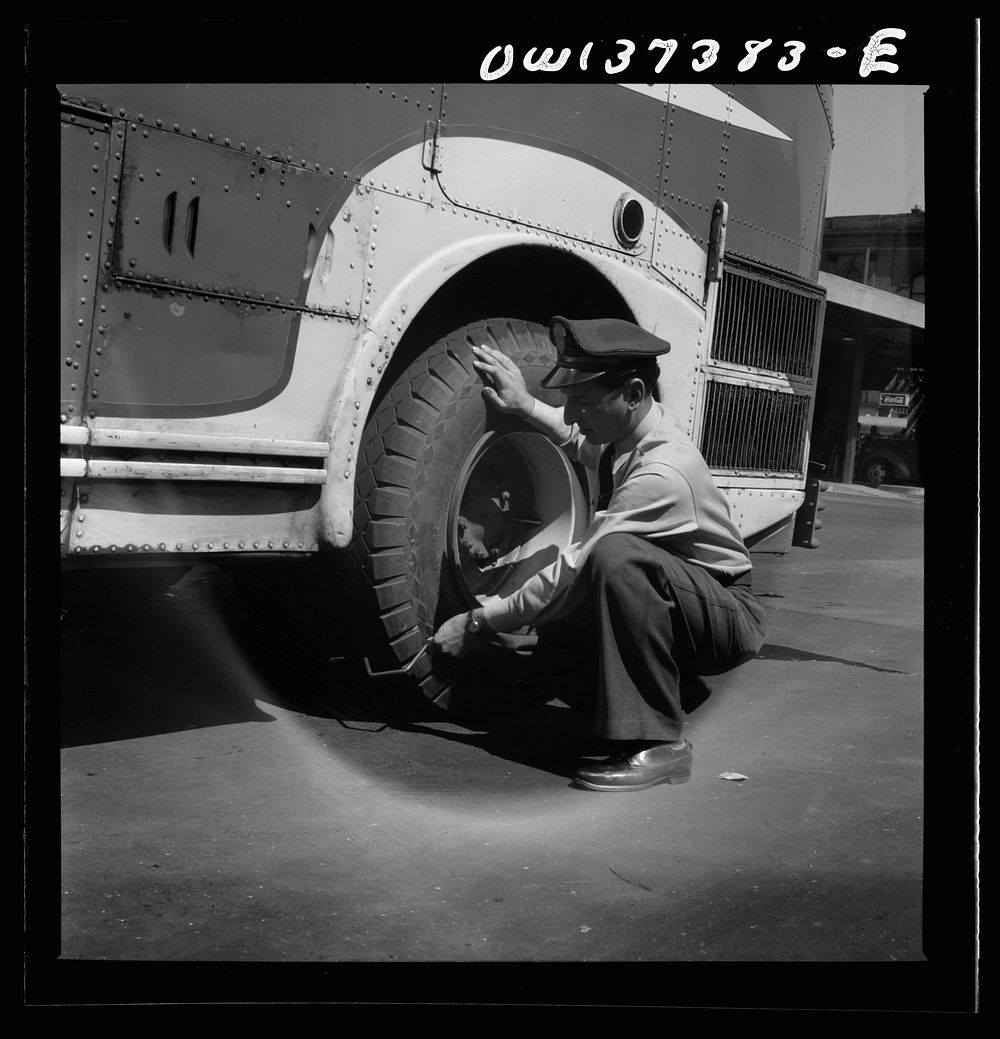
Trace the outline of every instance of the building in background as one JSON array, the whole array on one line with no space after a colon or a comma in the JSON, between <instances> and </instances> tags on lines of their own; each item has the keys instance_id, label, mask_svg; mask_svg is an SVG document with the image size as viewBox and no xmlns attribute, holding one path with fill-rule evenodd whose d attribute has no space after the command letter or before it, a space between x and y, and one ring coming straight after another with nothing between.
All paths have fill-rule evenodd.
<instances>
[{"instance_id":1,"label":"building in background","mask_svg":"<svg viewBox=\"0 0 1000 1039\"><path fill-rule=\"evenodd\" d=\"M920 415L923 407L925 270L924 265L925 212L916 207L908 214L830 217L825 221L819 278L827 293L822 352L813 425L813 459L825 465L825 478L843 482L922 484Z\"/></svg>"}]
</instances>

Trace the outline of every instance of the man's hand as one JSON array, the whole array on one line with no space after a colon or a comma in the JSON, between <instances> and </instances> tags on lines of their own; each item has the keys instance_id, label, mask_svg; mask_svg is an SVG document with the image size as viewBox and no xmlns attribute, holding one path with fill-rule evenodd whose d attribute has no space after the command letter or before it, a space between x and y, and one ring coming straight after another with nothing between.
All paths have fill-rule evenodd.
<instances>
[{"instance_id":1,"label":"man's hand","mask_svg":"<svg viewBox=\"0 0 1000 1039\"><path fill-rule=\"evenodd\" d=\"M466 631L468 614L464 613L455 616L444 622L434 635L432 640L434 651L448 657L460 658L466 656L474 650L478 644L477 636Z\"/></svg>"},{"instance_id":2,"label":"man's hand","mask_svg":"<svg viewBox=\"0 0 1000 1039\"><path fill-rule=\"evenodd\" d=\"M475 355L474 366L487 384L481 395L501 412L526 419L531 416L535 408L535 399L527 389L522 373L516 364L500 351L484 345L472 348Z\"/></svg>"}]
</instances>

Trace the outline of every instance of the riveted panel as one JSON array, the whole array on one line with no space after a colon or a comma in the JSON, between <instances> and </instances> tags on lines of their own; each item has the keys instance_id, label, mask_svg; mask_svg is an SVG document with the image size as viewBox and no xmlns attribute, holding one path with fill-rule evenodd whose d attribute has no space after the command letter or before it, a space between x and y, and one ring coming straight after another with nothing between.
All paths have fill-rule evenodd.
<instances>
[{"instance_id":1,"label":"riveted panel","mask_svg":"<svg viewBox=\"0 0 1000 1039\"><path fill-rule=\"evenodd\" d=\"M707 243L709 235L710 219L697 229L675 219L675 214L660 210L657 215L653 259L653 266L692 300L700 305L703 301L707 259Z\"/></svg>"},{"instance_id":2,"label":"riveted panel","mask_svg":"<svg viewBox=\"0 0 1000 1039\"><path fill-rule=\"evenodd\" d=\"M110 126L91 120L65 114L61 126L61 159L63 174L61 178L61 333L60 346L61 418L64 423L77 424L82 420L95 299L100 283L100 263L104 198L110 147Z\"/></svg>"},{"instance_id":3,"label":"riveted panel","mask_svg":"<svg viewBox=\"0 0 1000 1039\"><path fill-rule=\"evenodd\" d=\"M690 227L697 238L707 240L714 201L720 199L728 203L727 251L805 278L815 278L818 235L822 219L826 168L831 150L827 120L815 116L823 111L822 97L813 85L703 86L696 100L687 86L670 87L660 205Z\"/></svg>"},{"instance_id":4,"label":"riveted panel","mask_svg":"<svg viewBox=\"0 0 1000 1039\"><path fill-rule=\"evenodd\" d=\"M166 484L154 481L108 481L81 482L81 500L73 514L69 551L71 556L151 556L170 554L222 555L240 552L299 552L316 550L315 509L319 492L316 486L255 485L251 488L228 484Z\"/></svg>"},{"instance_id":5,"label":"riveted panel","mask_svg":"<svg viewBox=\"0 0 1000 1039\"><path fill-rule=\"evenodd\" d=\"M719 178L706 176L707 171L716 172L725 144L726 124L713 116L700 113L686 106L692 102L678 103L677 88L672 86L667 89L665 111L662 171L658 195L659 214L657 220L653 266L692 298L701 301L703 297L712 212L716 199L720 197ZM715 88L700 87L701 92Z\"/></svg>"},{"instance_id":6,"label":"riveted panel","mask_svg":"<svg viewBox=\"0 0 1000 1039\"><path fill-rule=\"evenodd\" d=\"M788 142L764 133L733 127L727 140L726 164L719 169L726 174L724 198L731 206L726 246L731 252L814 281L818 268L820 235L825 207L826 174L832 147L829 125L823 114L823 99L815 86L805 85L797 87L739 84L729 88L734 101L758 112L772 125L791 138Z\"/></svg>"},{"instance_id":7,"label":"riveted panel","mask_svg":"<svg viewBox=\"0 0 1000 1039\"><path fill-rule=\"evenodd\" d=\"M594 167L633 191L643 210L650 210L659 178L663 105L660 101L611 84L448 84L441 112L446 134L440 182L450 201L467 208L511 217L519 222L617 250L649 254L653 212L645 214L645 233L632 249L615 235L616 208L620 202L620 189L598 204L588 196L581 202L581 184L552 175L551 154L560 154ZM465 138L488 138L505 142L508 156L513 146L537 151L537 169L524 156L518 159L516 175L511 173L505 160L493 161L485 172L473 163L457 161L453 142Z\"/></svg>"},{"instance_id":8,"label":"riveted panel","mask_svg":"<svg viewBox=\"0 0 1000 1039\"><path fill-rule=\"evenodd\" d=\"M251 399L277 387L287 375L289 338L300 319L299 313L270 305L225 297L208 298L179 290L138 287L111 281L100 295L93 361L86 401L88 410L102 415L129 414L134 407L176 408L217 405Z\"/></svg>"},{"instance_id":9,"label":"riveted panel","mask_svg":"<svg viewBox=\"0 0 1000 1039\"><path fill-rule=\"evenodd\" d=\"M331 216L328 209L341 184L328 175L212 143L132 124L127 144L120 203L115 273L121 276L259 298L286 305L302 301ZM360 270L356 274L343 276L360 284ZM339 258L347 268L347 254Z\"/></svg>"},{"instance_id":10,"label":"riveted panel","mask_svg":"<svg viewBox=\"0 0 1000 1039\"><path fill-rule=\"evenodd\" d=\"M438 118L441 96L439 84L306 83L231 83L158 83L62 84L63 93L95 108L104 107L139 125L231 149L235 153L267 156L341 180L346 172L350 180L379 162L380 153L393 141L398 149L423 140L426 121Z\"/></svg>"},{"instance_id":11,"label":"riveted panel","mask_svg":"<svg viewBox=\"0 0 1000 1039\"><path fill-rule=\"evenodd\" d=\"M656 191L661 152L662 104L612 84L448 84L441 114L449 137L462 135L485 136L515 133L526 140L533 139L538 146L593 161L649 197ZM444 161L447 170L447 150Z\"/></svg>"}]
</instances>

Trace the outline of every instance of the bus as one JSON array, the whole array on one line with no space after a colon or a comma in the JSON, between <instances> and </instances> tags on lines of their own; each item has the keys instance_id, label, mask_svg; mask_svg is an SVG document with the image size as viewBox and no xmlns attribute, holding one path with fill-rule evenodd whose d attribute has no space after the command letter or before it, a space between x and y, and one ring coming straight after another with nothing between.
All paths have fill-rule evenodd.
<instances>
[{"instance_id":1,"label":"bus","mask_svg":"<svg viewBox=\"0 0 1000 1039\"><path fill-rule=\"evenodd\" d=\"M833 135L830 87L819 85L484 83L450 84L66 84L58 86L61 127L61 555L64 572L76 578L114 568L182 568L209 563L259 575L358 621L373 668L405 672L429 699L447 708L451 686L423 647L440 619L519 585L586 529L597 497L593 481L538 432L505 419L483 402L470 348L486 342L518 362L533 393L558 405L538 384L555 357L546 329L551 316L627 318L670 342L659 392L704 454L748 544L814 545L816 497L808 447L825 304L817 269Z\"/></svg>"}]
</instances>

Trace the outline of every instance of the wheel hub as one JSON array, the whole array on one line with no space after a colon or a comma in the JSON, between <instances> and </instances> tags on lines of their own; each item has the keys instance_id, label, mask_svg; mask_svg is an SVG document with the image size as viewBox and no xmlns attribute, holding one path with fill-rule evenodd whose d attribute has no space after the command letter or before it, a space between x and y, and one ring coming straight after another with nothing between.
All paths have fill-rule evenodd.
<instances>
[{"instance_id":1,"label":"wheel hub","mask_svg":"<svg viewBox=\"0 0 1000 1039\"><path fill-rule=\"evenodd\" d=\"M501 435L489 434L480 441L460 475L449 516L449 562L456 579L468 597L480 602L487 597L509 595L582 536L589 518L586 500L575 473L562 451L542 434L526 431Z\"/></svg>"}]
</instances>

